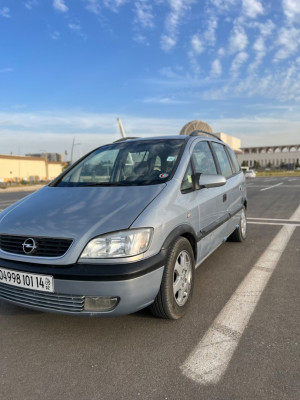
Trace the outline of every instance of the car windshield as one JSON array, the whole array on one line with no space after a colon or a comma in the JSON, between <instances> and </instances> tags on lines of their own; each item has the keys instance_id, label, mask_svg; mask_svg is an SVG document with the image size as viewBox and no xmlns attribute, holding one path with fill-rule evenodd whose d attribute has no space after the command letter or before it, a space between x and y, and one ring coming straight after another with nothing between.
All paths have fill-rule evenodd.
<instances>
[{"instance_id":1,"label":"car windshield","mask_svg":"<svg viewBox=\"0 0 300 400\"><path fill-rule=\"evenodd\" d=\"M104 146L92 152L65 174L54 186L123 186L150 185L163 183L169 180L175 172L185 141L176 139L157 139L159 140L126 141Z\"/></svg>"}]
</instances>

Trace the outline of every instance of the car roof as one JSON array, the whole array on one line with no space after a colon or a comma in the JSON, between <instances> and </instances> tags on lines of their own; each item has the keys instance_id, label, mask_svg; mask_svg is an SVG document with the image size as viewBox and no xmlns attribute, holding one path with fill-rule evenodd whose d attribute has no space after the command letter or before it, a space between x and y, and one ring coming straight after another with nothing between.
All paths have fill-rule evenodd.
<instances>
[{"instance_id":1,"label":"car roof","mask_svg":"<svg viewBox=\"0 0 300 400\"><path fill-rule=\"evenodd\" d=\"M186 141L194 139L198 137L207 140L216 140L225 144L221 139L214 135L208 133L207 135L203 134L180 135L165 136L139 137L127 137L119 139L113 142L114 143L120 143L130 141L147 141L152 140L150 141L161 140L181 140ZM209 135L211 136L206 136Z\"/></svg>"}]
</instances>

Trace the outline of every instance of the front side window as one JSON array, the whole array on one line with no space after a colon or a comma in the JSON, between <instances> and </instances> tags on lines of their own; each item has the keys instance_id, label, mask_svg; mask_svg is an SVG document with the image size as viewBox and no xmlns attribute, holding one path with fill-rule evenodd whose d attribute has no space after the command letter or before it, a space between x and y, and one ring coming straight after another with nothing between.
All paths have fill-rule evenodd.
<instances>
[{"instance_id":1,"label":"front side window","mask_svg":"<svg viewBox=\"0 0 300 400\"><path fill-rule=\"evenodd\" d=\"M124 141L101 147L90 154L76 165L57 182L55 186L121 186L158 184L168 181L172 176L177 166L181 152L185 144L184 140L163 140Z\"/></svg>"},{"instance_id":2,"label":"front side window","mask_svg":"<svg viewBox=\"0 0 300 400\"><path fill-rule=\"evenodd\" d=\"M207 142L203 141L200 141L195 147L192 154L192 159L194 168L196 173L209 174L217 174L217 171L215 163L209 146Z\"/></svg>"},{"instance_id":3,"label":"front side window","mask_svg":"<svg viewBox=\"0 0 300 400\"><path fill-rule=\"evenodd\" d=\"M228 158L227 154L223 145L218 143L213 142L212 144L216 154L220 167L222 175L226 178L232 177L233 173L230 162Z\"/></svg>"},{"instance_id":4,"label":"front side window","mask_svg":"<svg viewBox=\"0 0 300 400\"><path fill-rule=\"evenodd\" d=\"M232 161L233 169L234 169L234 173L236 173L240 171L241 169L236 157L233 150L229 147L227 147L227 150Z\"/></svg>"}]
</instances>

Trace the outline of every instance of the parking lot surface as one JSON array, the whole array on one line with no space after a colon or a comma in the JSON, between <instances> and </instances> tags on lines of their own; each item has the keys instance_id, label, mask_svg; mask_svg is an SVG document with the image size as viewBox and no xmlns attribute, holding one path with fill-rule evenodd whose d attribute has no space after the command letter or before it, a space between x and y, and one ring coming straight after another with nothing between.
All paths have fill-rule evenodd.
<instances>
[{"instance_id":1,"label":"parking lot surface","mask_svg":"<svg viewBox=\"0 0 300 400\"><path fill-rule=\"evenodd\" d=\"M244 243L225 243L197 269L194 295L190 310L184 318L176 321L156 319L146 310L127 316L116 318L93 318L71 317L27 310L0 300L1 347L0 399L14 400L57 399L77 400L132 399L174 400L194 399L217 400L259 399L298 400L300 396L300 254L300 178L281 177L248 179L248 237ZM29 193L0 193L0 211Z\"/></svg>"}]
</instances>

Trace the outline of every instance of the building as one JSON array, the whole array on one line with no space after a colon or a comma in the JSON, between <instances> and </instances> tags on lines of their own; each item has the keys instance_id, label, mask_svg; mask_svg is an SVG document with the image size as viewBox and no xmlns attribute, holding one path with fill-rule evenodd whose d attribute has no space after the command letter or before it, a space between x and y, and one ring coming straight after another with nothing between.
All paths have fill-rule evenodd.
<instances>
[{"instance_id":1,"label":"building","mask_svg":"<svg viewBox=\"0 0 300 400\"><path fill-rule=\"evenodd\" d=\"M47 159L47 161L52 162L63 162L64 160L64 156L63 154L55 153L36 153L34 154L26 154L26 156L31 157L35 157Z\"/></svg>"},{"instance_id":2,"label":"building","mask_svg":"<svg viewBox=\"0 0 300 400\"><path fill-rule=\"evenodd\" d=\"M59 162L48 162L45 158L33 157L22 156L4 155L0 155L0 182L19 182L23 181L27 182L48 181L52 180L62 172L65 163Z\"/></svg>"},{"instance_id":3,"label":"building","mask_svg":"<svg viewBox=\"0 0 300 400\"><path fill-rule=\"evenodd\" d=\"M300 144L295 145L260 146L254 147L241 147L242 153L238 155L238 160L241 165L246 166L250 168L257 168L261 167L266 168L284 168L293 169L299 167L300 157Z\"/></svg>"}]
</instances>

